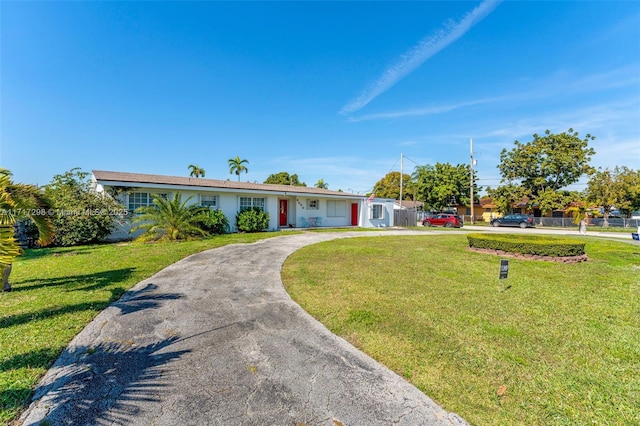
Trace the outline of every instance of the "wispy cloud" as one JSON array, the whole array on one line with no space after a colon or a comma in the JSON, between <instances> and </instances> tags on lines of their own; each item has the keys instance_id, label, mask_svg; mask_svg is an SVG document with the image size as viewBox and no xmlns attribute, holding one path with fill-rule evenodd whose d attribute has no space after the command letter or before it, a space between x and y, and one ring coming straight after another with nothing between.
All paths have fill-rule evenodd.
<instances>
[{"instance_id":1,"label":"wispy cloud","mask_svg":"<svg viewBox=\"0 0 640 426\"><path fill-rule=\"evenodd\" d=\"M358 116L353 116L349 117L349 121L356 122L373 120L401 118L415 116L422 116L446 113L460 108L508 100L511 96L505 96L503 97L499 97L464 101L456 103L439 105L435 105L427 107L406 110L386 112L370 114Z\"/></svg>"},{"instance_id":2,"label":"wispy cloud","mask_svg":"<svg viewBox=\"0 0 640 426\"><path fill-rule=\"evenodd\" d=\"M472 27L483 19L489 14L500 4L501 0L485 0L477 7L463 17L459 22L449 23L434 34L423 39L414 47L400 58L396 63L386 70L380 78L376 81L359 96L348 103L340 110L340 114L347 115L359 110L383 93L388 90L434 55L454 42L468 32Z\"/></svg>"},{"instance_id":3,"label":"wispy cloud","mask_svg":"<svg viewBox=\"0 0 640 426\"><path fill-rule=\"evenodd\" d=\"M562 72L557 75L552 76L540 81L532 81L530 91L516 92L504 95L485 98L465 100L453 103L431 105L426 107L359 115L348 116L349 121L356 122L433 115L447 113L459 109L479 105L508 102L514 104L558 97L558 93L563 93L564 97L607 90L638 86L640 82L640 69L636 64L609 71L605 73L578 76Z\"/></svg>"}]
</instances>

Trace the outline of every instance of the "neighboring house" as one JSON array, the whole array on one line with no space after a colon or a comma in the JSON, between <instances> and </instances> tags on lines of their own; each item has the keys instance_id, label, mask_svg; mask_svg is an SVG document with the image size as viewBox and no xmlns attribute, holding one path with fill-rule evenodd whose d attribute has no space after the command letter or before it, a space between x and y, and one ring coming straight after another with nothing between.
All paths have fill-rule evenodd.
<instances>
[{"instance_id":1,"label":"neighboring house","mask_svg":"<svg viewBox=\"0 0 640 426\"><path fill-rule=\"evenodd\" d=\"M119 200L131 214L139 207L152 204L151 194L161 194L169 198L179 191L183 197L192 197L191 203L223 211L234 231L236 214L247 208L256 207L268 212L270 217L269 230L288 228L360 226L360 222L367 213L366 196L311 187L293 186L207 179L94 170L92 174L92 183L96 192L110 194ZM110 239L130 238L131 225L129 220L118 220L116 229Z\"/></svg>"}]
</instances>

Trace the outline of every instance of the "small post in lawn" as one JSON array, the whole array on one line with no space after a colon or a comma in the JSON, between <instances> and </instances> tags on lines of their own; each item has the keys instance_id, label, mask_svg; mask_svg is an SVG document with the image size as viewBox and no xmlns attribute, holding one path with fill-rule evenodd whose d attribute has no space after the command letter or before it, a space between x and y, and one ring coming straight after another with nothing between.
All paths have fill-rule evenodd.
<instances>
[{"instance_id":1,"label":"small post in lawn","mask_svg":"<svg viewBox=\"0 0 640 426\"><path fill-rule=\"evenodd\" d=\"M501 259L500 262L499 279L502 285L502 291L504 291L511 287L510 285L505 287L504 282L503 280L508 278L509 262L507 259Z\"/></svg>"}]
</instances>

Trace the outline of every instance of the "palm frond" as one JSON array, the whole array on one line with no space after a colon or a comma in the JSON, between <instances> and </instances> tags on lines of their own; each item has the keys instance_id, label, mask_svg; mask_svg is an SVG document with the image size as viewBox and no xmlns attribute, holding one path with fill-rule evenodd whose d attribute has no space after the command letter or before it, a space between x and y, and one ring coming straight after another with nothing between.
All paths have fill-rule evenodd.
<instances>
[{"instance_id":1,"label":"palm frond","mask_svg":"<svg viewBox=\"0 0 640 426\"><path fill-rule=\"evenodd\" d=\"M52 241L54 230L51 212L52 204L39 188L29 184L11 183L7 186L6 190L18 209L18 212L25 212L20 216L27 217L33 221L38 229L39 233L39 244L45 245Z\"/></svg>"},{"instance_id":2,"label":"palm frond","mask_svg":"<svg viewBox=\"0 0 640 426\"><path fill-rule=\"evenodd\" d=\"M0 267L3 268L12 264L14 258L19 255L21 251L14 237L14 229L12 225L0 225Z\"/></svg>"}]
</instances>

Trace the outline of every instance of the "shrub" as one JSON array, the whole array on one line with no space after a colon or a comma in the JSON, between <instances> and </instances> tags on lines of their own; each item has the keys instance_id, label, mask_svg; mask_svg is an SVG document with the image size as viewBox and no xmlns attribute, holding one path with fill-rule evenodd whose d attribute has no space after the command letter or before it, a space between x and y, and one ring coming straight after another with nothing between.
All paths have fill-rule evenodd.
<instances>
[{"instance_id":1,"label":"shrub","mask_svg":"<svg viewBox=\"0 0 640 426\"><path fill-rule=\"evenodd\" d=\"M223 234L229 232L229 223L227 218L221 210L209 210L201 214L197 217L199 218L195 223L198 227L210 234Z\"/></svg>"},{"instance_id":2,"label":"shrub","mask_svg":"<svg viewBox=\"0 0 640 426\"><path fill-rule=\"evenodd\" d=\"M269 220L269 214L258 208L254 208L243 210L236 215L236 225L239 232L258 232L266 230L268 228Z\"/></svg>"},{"instance_id":3,"label":"shrub","mask_svg":"<svg viewBox=\"0 0 640 426\"><path fill-rule=\"evenodd\" d=\"M548 237L504 235L486 234L476 234L467 236L470 248L497 250L513 253L557 257L580 256L585 254L585 243L579 241L567 239L552 239Z\"/></svg>"},{"instance_id":4,"label":"shrub","mask_svg":"<svg viewBox=\"0 0 640 426\"><path fill-rule=\"evenodd\" d=\"M89 173L83 172L77 167L63 174L54 176L52 182L45 187L45 193L52 203L56 211L52 221L54 228L53 244L60 246L69 246L99 242L110 234L114 226L115 213L124 211L123 206L109 196L105 196L93 192L88 178Z\"/></svg>"}]
</instances>

